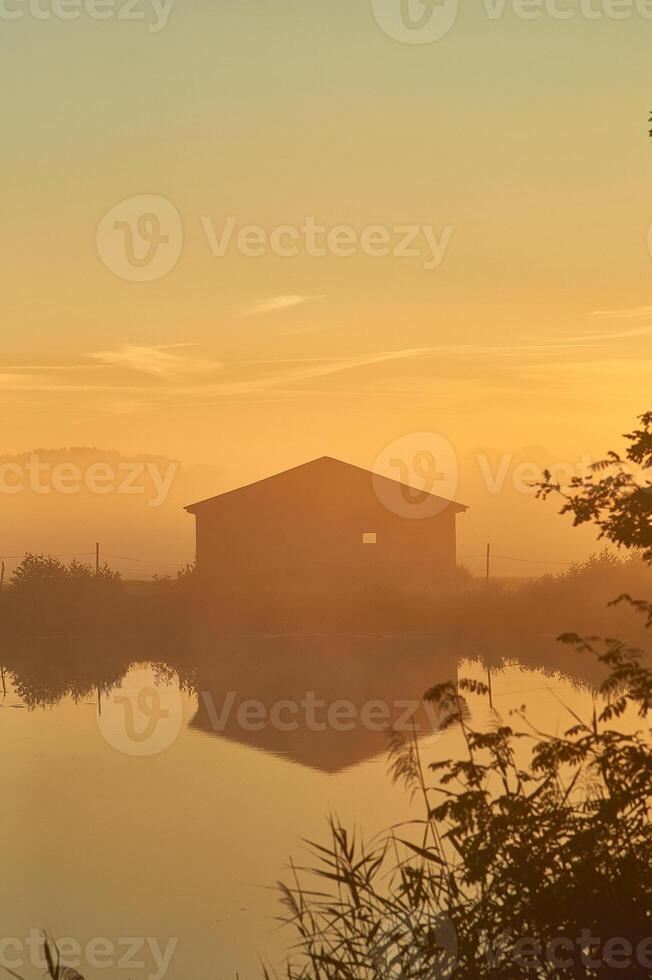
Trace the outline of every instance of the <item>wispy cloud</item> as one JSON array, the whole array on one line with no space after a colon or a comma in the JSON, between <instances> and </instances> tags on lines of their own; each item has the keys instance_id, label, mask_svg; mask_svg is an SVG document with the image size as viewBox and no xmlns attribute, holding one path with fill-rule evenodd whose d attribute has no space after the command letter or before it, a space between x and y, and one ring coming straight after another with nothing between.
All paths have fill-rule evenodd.
<instances>
[{"instance_id":1,"label":"wispy cloud","mask_svg":"<svg viewBox=\"0 0 652 980\"><path fill-rule=\"evenodd\" d=\"M579 361L561 364L542 364L533 366L528 369L526 376L533 379L539 379L546 378L546 384L556 384L569 390L573 390L574 386L569 380L569 376L574 376L578 379L585 379L590 376L603 378L605 384L621 390L623 378L636 379L637 385L639 378L648 379L652 373L652 358L610 358L596 361Z\"/></svg>"},{"instance_id":2,"label":"wispy cloud","mask_svg":"<svg viewBox=\"0 0 652 980\"><path fill-rule=\"evenodd\" d=\"M652 335L652 324L630 329L598 334L582 335L567 338L570 342L577 341L596 341L615 340Z\"/></svg>"},{"instance_id":3,"label":"wispy cloud","mask_svg":"<svg viewBox=\"0 0 652 980\"><path fill-rule=\"evenodd\" d=\"M114 350L108 350L91 353L87 356L105 365L118 367L164 379L182 378L200 374L205 374L221 370L223 365L219 362L186 354L172 353L170 352L194 346L189 344L182 344L151 346L140 346L125 344Z\"/></svg>"},{"instance_id":4,"label":"wispy cloud","mask_svg":"<svg viewBox=\"0 0 652 980\"><path fill-rule=\"evenodd\" d=\"M312 364L321 363L344 369L350 366L362 366L390 360L397 360L438 355L494 357L509 357L530 354L534 355L570 349L590 347L595 345L565 342L548 342L532 344L504 345L478 345L464 344L419 348L409 348L391 351L377 352L350 357L309 358L259 359L237 362L241 364L273 365L278 364Z\"/></svg>"},{"instance_id":5,"label":"wispy cloud","mask_svg":"<svg viewBox=\"0 0 652 980\"><path fill-rule=\"evenodd\" d=\"M605 317L617 319L634 319L652 316L652 305L645 307L640 307L617 310L600 310L592 311L590 315L598 317Z\"/></svg>"},{"instance_id":6,"label":"wispy cloud","mask_svg":"<svg viewBox=\"0 0 652 980\"><path fill-rule=\"evenodd\" d=\"M81 364L16 364L14 365L0 365L0 371L5 372L36 372L40 373L55 372L60 373L73 372L88 371L90 367L102 368L100 364L95 365Z\"/></svg>"},{"instance_id":7,"label":"wispy cloud","mask_svg":"<svg viewBox=\"0 0 652 980\"><path fill-rule=\"evenodd\" d=\"M301 295L280 295L282 296L272 297L261 301L246 310L244 315L249 316L255 316L279 312L311 302L314 302L325 298L324 295L311 296Z\"/></svg>"},{"instance_id":8,"label":"wispy cloud","mask_svg":"<svg viewBox=\"0 0 652 980\"><path fill-rule=\"evenodd\" d=\"M652 306L612 310L596 310L589 313L590 317L606 320L631 320L645 321L638 325L620 329L613 329L609 332L584 334L566 338L570 342L596 342L625 339L652 335Z\"/></svg>"},{"instance_id":9,"label":"wispy cloud","mask_svg":"<svg viewBox=\"0 0 652 980\"><path fill-rule=\"evenodd\" d=\"M321 380L396 362L436 358L440 371L446 362L466 365L473 371L479 360L502 360L520 371L526 365L543 362L560 350L591 349L593 345L586 343L573 344L567 342L493 346L456 345L366 352L351 356L234 361L227 365L188 354L185 344L149 346L123 345L115 350L94 352L87 356L96 362L88 367L102 366L102 384L96 376L75 382L70 378L57 379L37 371L32 374L8 375L3 379L2 392L39 393L45 397L57 394L96 397L96 407L119 403L122 412L169 404L180 406L207 405L228 397L234 398L304 396L312 394L328 394L328 389L315 383ZM124 370L155 378L157 383L125 383ZM219 379L209 376L220 371ZM382 385L389 383L386 374Z\"/></svg>"}]
</instances>

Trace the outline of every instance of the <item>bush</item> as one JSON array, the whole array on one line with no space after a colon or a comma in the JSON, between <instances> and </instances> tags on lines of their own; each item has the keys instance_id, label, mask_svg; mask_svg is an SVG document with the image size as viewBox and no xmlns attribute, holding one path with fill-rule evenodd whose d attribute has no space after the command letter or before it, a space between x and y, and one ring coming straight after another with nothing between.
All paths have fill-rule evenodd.
<instances>
[{"instance_id":1,"label":"bush","mask_svg":"<svg viewBox=\"0 0 652 980\"><path fill-rule=\"evenodd\" d=\"M652 828L648 811L652 794L652 748L647 720L652 708L652 671L625 642L568 635L559 638L575 649L575 656L595 658L609 673L600 690L605 706L586 720L571 713L573 722L562 737L533 729L523 708L511 724L495 714L493 728L484 732L470 728L464 693L485 693L482 685L470 682L437 685L424 695L428 700L449 705L449 722L460 727L466 748L463 757L434 764L426 777L416 740L394 739L391 772L422 800L423 812L410 826L391 829L368 845L332 820L329 843L313 846L314 862L307 868L292 868L292 881L281 886L285 920L295 928L298 942L286 970L291 980L349 980L454 977L467 980L489 977L507 980L517 977L588 977L651 976L652 967ZM652 483L635 483L618 455L612 454L565 499L564 511L575 514L575 523L594 520L611 543L641 549L647 561L652 561ZM642 417L643 427L631 434L627 459L652 468L652 412ZM568 579L605 574L613 560L604 558L569 572ZM652 603L623 594L614 601L634 607L652 624ZM630 734L613 726L627 711L638 716L639 728ZM544 494L559 490L547 482L540 491Z\"/></svg>"}]
</instances>

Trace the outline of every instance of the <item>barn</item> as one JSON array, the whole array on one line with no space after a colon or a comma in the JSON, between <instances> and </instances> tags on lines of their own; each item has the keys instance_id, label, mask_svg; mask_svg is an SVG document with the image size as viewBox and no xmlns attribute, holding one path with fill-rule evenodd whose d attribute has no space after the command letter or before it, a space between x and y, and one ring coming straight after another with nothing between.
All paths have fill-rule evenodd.
<instances>
[{"instance_id":1,"label":"barn","mask_svg":"<svg viewBox=\"0 0 652 980\"><path fill-rule=\"evenodd\" d=\"M196 518L196 554L198 579L214 586L232 599L247 596L251 602L256 593L283 592L348 588L423 586L445 581L456 569L456 519L467 507L330 457L322 457L240 488L229 491L184 508Z\"/></svg>"}]
</instances>

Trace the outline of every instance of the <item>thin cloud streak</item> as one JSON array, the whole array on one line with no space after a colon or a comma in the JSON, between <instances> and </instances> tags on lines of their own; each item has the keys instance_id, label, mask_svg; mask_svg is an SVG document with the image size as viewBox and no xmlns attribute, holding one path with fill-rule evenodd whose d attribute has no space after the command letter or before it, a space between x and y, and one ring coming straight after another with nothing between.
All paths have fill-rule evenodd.
<instances>
[{"instance_id":1,"label":"thin cloud streak","mask_svg":"<svg viewBox=\"0 0 652 980\"><path fill-rule=\"evenodd\" d=\"M626 309L606 311L601 310L593 311L588 315L600 317L607 317L625 319L633 319L648 316L652 316L652 306L642 307Z\"/></svg>"},{"instance_id":2,"label":"thin cloud streak","mask_svg":"<svg viewBox=\"0 0 652 980\"><path fill-rule=\"evenodd\" d=\"M40 373L45 372L57 372L61 373L87 371L90 369L104 369L106 365L97 363L99 364L72 364L56 365L40 364L0 365L0 372L28 372L32 373L36 372Z\"/></svg>"},{"instance_id":3,"label":"thin cloud streak","mask_svg":"<svg viewBox=\"0 0 652 980\"><path fill-rule=\"evenodd\" d=\"M285 368L267 376L236 381L222 380L216 383L192 384L179 382L199 374L224 369L220 362L169 354L168 350L192 345L173 345L154 347L139 347L124 345L116 351L98 352L88 356L101 359L103 366L133 371L176 384L91 384L55 383L28 376L5 376L4 392L40 393L45 395L66 394L136 397L151 403L168 403L185 399L200 398L205 403L226 397L266 393L279 394L295 385L340 374L344 372L402 360L412 360L432 356L445 356L514 358L523 354L538 355L571 349L592 349L592 344L563 344L507 345L500 347L476 347L465 345L405 349L367 353L352 357L304 358L232 362L229 367L248 365Z\"/></svg>"},{"instance_id":4,"label":"thin cloud streak","mask_svg":"<svg viewBox=\"0 0 652 980\"><path fill-rule=\"evenodd\" d=\"M115 350L101 351L89 354L88 357L108 366L119 367L164 379L178 378L221 370L224 366L219 362L200 358L169 353L169 351L194 346L189 344L182 344L151 346L140 346L125 344Z\"/></svg>"},{"instance_id":5,"label":"thin cloud streak","mask_svg":"<svg viewBox=\"0 0 652 980\"><path fill-rule=\"evenodd\" d=\"M568 338L571 341L596 341L615 340L652 335L652 325L642 327L608 333L580 336Z\"/></svg>"},{"instance_id":6,"label":"thin cloud streak","mask_svg":"<svg viewBox=\"0 0 652 980\"><path fill-rule=\"evenodd\" d=\"M275 297L271 297L256 304L245 311L244 316L256 316L279 312L311 302L314 302L325 298L325 295L310 296L302 295L282 295Z\"/></svg>"},{"instance_id":7,"label":"thin cloud streak","mask_svg":"<svg viewBox=\"0 0 652 980\"><path fill-rule=\"evenodd\" d=\"M510 356L522 353L542 353L569 349L596 349L596 345L585 343L542 343L535 344L492 346L456 345L411 349L367 355L369 359L368 363L374 363L378 360L389 360L441 354L491 356ZM343 356L326 358L292 358L241 360L233 363L241 365L306 364L327 363L347 363L350 359Z\"/></svg>"}]
</instances>

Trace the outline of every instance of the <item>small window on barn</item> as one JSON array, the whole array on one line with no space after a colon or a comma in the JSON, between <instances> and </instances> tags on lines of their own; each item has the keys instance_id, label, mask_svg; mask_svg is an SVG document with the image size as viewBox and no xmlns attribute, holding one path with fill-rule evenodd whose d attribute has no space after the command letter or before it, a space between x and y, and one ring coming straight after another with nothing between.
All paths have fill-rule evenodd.
<instances>
[{"instance_id":1,"label":"small window on barn","mask_svg":"<svg viewBox=\"0 0 652 980\"><path fill-rule=\"evenodd\" d=\"M362 538L363 544L367 545L371 545L371 544L375 545L377 542L377 536L376 532L363 532Z\"/></svg>"}]
</instances>

